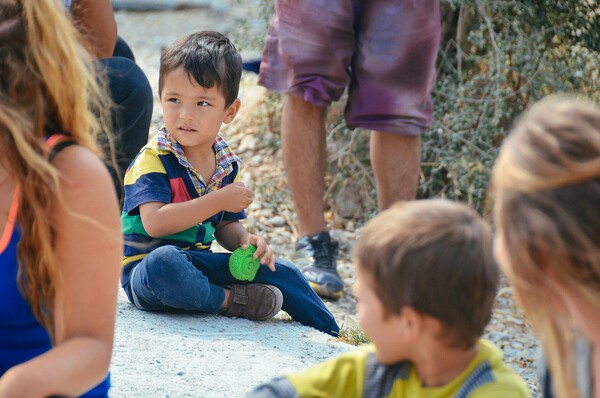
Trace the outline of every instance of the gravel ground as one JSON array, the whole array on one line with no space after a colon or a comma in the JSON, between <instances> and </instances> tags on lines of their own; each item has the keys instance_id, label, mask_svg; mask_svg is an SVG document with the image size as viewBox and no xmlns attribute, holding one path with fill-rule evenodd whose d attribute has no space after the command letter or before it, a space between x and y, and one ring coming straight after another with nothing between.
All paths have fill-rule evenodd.
<instances>
[{"instance_id":1,"label":"gravel ground","mask_svg":"<svg viewBox=\"0 0 600 398\"><path fill-rule=\"evenodd\" d=\"M255 322L239 318L231 318L215 315L180 312L176 313L147 312L139 310L129 303L121 289L118 304L118 313L111 369L111 398L163 397L168 398L200 397L205 398L242 397L260 384L282 374L295 372L339 354L354 349L351 345L336 341L330 336L296 322L277 319L261 322Z\"/></svg>"},{"instance_id":2,"label":"gravel ground","mask_svg":"<svg viewBox=\"0 0 600 398\"><path fill-rule=\"evenodd\" d=\"M256 75L248 74L243 77L241 89L242 108L236 120L224 130L223 135L244 161L244 182L255 190L255 201L250 208L247 226L251 231L266 237L278 256L287 258L297 237L292 206L289 199L278 138L268 127L273 114L266 96L266 91L256 85ZM205 8L170 11L137 12L117 11L116 16L120 34L130 45L134 51L138 63L148 76L155 93L157 89L159 57L161 49L183 35L199 30L207 29L220 31L227 35L242 48L242 57L257 56L259 52L239 45L247 41L248 31L241 28L245 21L255 31L259 25L252 17L254 10L243 7L235 0L221 2L218 10ZM492 320L486 330L485 336L502 348L507 362L527 381L534 396L539 396L535 361L538 351L538 343L519 311L515 306L512 290L503 282L499 292ZM333 236L340 242L340 257L338 269L345 283L345 294L339 301L325 301L340 324L349 327L359 326L356 311L356 299L353 292L354 271L349 254L353 243L361 231L353 220L339 220L334 215L328 214ZM156 94L151 134L162 123L162 114Z\"/></svg>"}]
</instances>

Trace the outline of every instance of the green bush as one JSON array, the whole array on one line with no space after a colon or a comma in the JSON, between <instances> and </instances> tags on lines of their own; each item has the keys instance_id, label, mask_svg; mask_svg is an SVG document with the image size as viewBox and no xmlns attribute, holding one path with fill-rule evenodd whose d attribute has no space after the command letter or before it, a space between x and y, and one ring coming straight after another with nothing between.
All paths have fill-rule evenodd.
<instances>
[{"instance_id":1,"label":"green bush","mask_svg":"<svg viewBox=\"0 0 600 398\"><path fill-rule=\"evenodd\" d=\"M577 92L598 99L598 77L597 64L600 35L597 16L600 10L594 9L589 1L524 1L442 1L444 24L442 42L438 60L438 80L433 93L435 123L430 132L424 136L422 177L418 197L445 197L466 202L479 210L483 210L492 166L503 138L508 134L515 118L529 105L548 94L558 92Z\"/></svg>"}]
</instances>

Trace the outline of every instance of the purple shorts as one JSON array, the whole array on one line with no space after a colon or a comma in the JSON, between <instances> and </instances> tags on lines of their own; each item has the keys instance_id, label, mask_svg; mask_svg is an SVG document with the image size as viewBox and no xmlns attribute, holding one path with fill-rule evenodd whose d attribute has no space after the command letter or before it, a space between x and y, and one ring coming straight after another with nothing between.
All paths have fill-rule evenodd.
<instances>
[{"instance_id":1,"label":"purple shorts","mask_svg":"<svg viewBox=\"0 0 600 398\"><path fill-rule=\"evenodd\" d=\"M259 84L273 91L296 95L317 106L326 106L340 98L348 86L348 99L345 111L347 125L351 128L359 127L378 131L408 135L417 135L432 126L432 107L430 94L435 78L435 64L440 38L439 0L277 0L274 14L269 27L260 69Z\"/></svg>"}]
</instances>

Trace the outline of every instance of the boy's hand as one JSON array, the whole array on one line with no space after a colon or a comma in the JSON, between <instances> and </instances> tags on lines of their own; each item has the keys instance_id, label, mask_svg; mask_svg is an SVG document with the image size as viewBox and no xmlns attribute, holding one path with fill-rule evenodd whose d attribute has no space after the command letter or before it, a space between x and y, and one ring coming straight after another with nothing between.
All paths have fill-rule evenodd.
<instances>
[{"instance_id":1,"label":"boy's hand","mask_svg":"<svg viewBox=\"0 0 600 398\"><path fill-rule=\"evenodd\" d=\"M271 271L275 271L275 256L271 249L263 238L253 234L247 234L247 237L243 238L241 243L241 247L245 249L247 248L249 243L252 243L256 248L256 252L254 253L254 257L259 259L260 263L268 266Z\"/></svg>"},{"instance_id":2,"label":"boy's hand","mask_svg":"<svg viewBox=\"0 0 600 398\"><path fill-rule=\"evenodd\" d=\"M253 193L250 189L246 188L243 182L238 182L227 185L216 192L221 195L222 209L225 211L236 213L246 209L253 201Z\"/></svg>"}]
</instances>

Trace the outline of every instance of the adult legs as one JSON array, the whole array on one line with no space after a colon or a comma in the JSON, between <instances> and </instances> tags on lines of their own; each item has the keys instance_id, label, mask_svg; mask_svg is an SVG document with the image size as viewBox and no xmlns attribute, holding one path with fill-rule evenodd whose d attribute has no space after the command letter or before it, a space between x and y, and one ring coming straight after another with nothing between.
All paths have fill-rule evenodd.
<instances>
[{"instance_id":1,"label":"adult legs","mask_svg":"<svg viewBox=\"0 0 600 398\"><path fill-rule=\"evenodd\" d=\"M116 127L114 139L117 148L117 161L121 176L140 149L147 143L153 103L151 87L143 71L132 61L123 57L113 57L100 60L107 68L109 88L115 107L113 111L113 121Z\"/></svg>"},{"instance_id":2,"label":"adult legs","mask_svg":"<svg viewBox=\"0 0 600 398\"><path fill-rule=\"evenodd\" d=\"M129 165L138 152L147 142L153 107L153 99L152 90L148 80L144 73L134 61L132 51L122 39L118 38L113 57L99 60L99 64L106 72L109 92L114 105L112 120L114 127L113 139L115 144L118 173L111 168L114 184L120 198L122 191L122 183L121 179Z\"/></svg>"},{"instance_id":3,"label":"adult legs","mask_svg":"<svg viewBox=\"0 0 600 398\"><path fill-rule=\"evenodd\" d=\"M118 35L117 39L113 53L113 56L125 57L135 62L135 58L133 52L129 46L124 39L119 36Z\"/></svg>"},{"instance_id":4,"label":"adult legs","mask_svg":"<svg viewBox=\"0 0 600 398\"><path fill-rule=\"evenodd\" d=\"M430 93L435 80L435 66L440 34L439 0L421 0L417 2L390 0L381 0L376 2L362 2L358 26L357 50L352 65L353 78L349 88L349 99L346 110L346 117L349 127L361 127L372 131L370 148L371 162L376 181L379 207L382 211L398 200L410 200L415 198L420 168L420 135L431 127L433 106Z\"/></svg>"},{"instance_id":5,"label":"adult legs","mask_svg":"<svg viewBox=\"0 0 600 398\"><path fill-rule=\"evenodd\" d=\"M327 107L314 105L297 96L287 95L282 117L282 143L285 167L298 219L301 239L297 242L292 259L319 295L330 298L339 298L343 289L343 283L336 269L337 243L330 238L324 216L325 173L326 167L326 141L324 120Z\"/></svg>"},{"instance_id":6,"label":"adult legs","mask_svg":"<svg viewBox=\"0 0 600 398\"><path fill-rule=\"evenodd\" d=\"M323 214L324 208L326 154L325 115L327 107L318 107L294 95L287 95L282 114L281 129L284 164L298 219L300 236L309 235L314 235L328 228Z\"/></svg>"},{"instance_id":7,"label":"adult legs","mask_svg":"<svg viewBox=\"0 0 600 398\"><path fill-rule=\"evenodd\" d=\"M271 90L288 94L282 118L282 143L285 167L298 219L300 238L296 243L292 259L318 294L324 297L338 298L343 290L343 284L336 270L337 242L331 240L324 216L324 179L326 168L326 138L324 120L327 107L332 101L338 100L350 82L349 68L356 49L355 19L359 1L317 0L289 1L277 0L275 6L275 13L268 30L260 68L259 83Z\"/></svg>"},{"instance_id":8,"label":"adult legs","mask_svg":"<svg viewBox=\"0 0 600 398\"><path fill-rule=\"evenodd\" d=\"M419 136L409 136L372 131L370 142L370 157L373 170L375 176L379 209L384 210L388 208L394 203L401 200L411 200L415 198L417 189L420 169L421 147Z\"/></svg>"}]
</instances>

